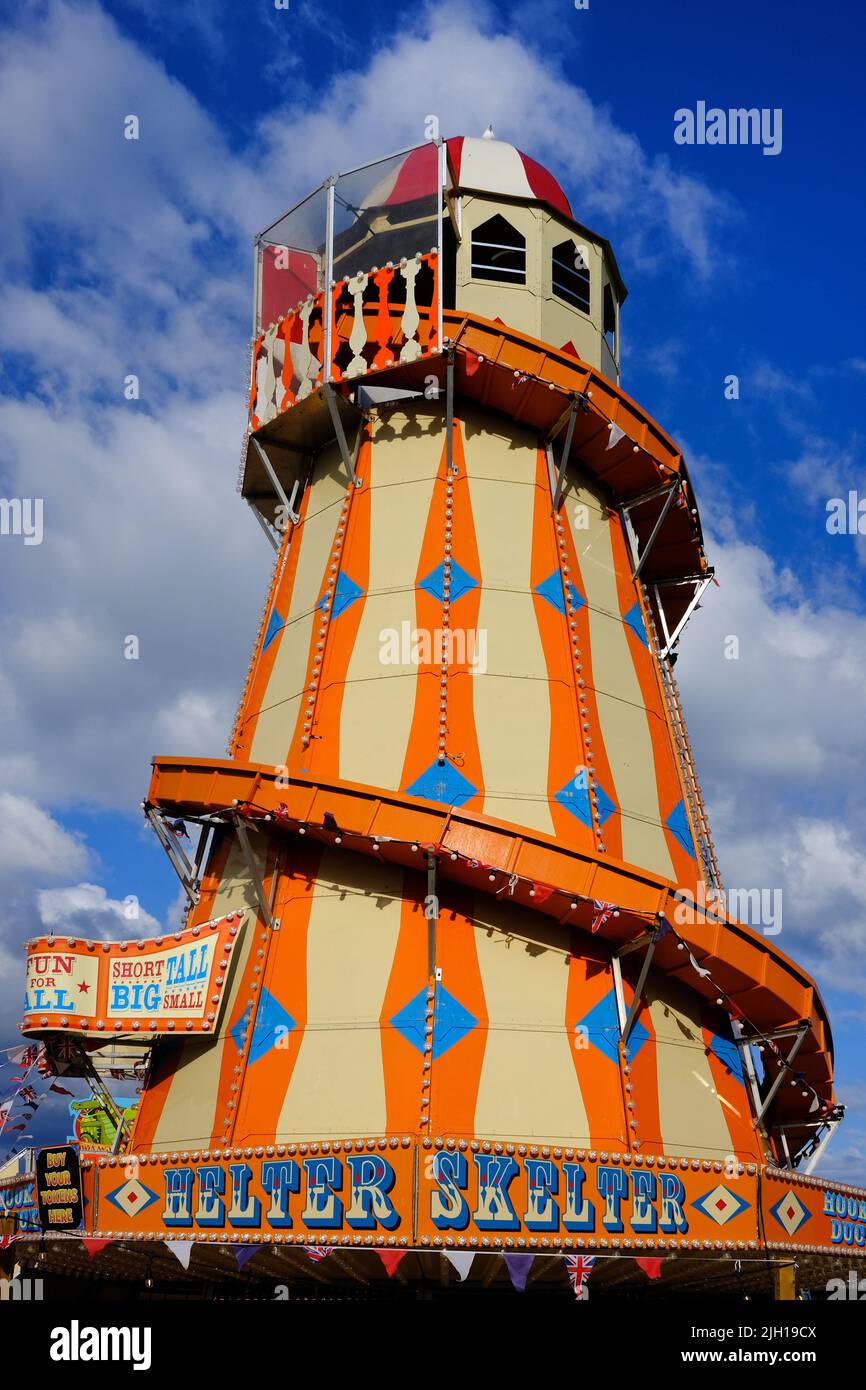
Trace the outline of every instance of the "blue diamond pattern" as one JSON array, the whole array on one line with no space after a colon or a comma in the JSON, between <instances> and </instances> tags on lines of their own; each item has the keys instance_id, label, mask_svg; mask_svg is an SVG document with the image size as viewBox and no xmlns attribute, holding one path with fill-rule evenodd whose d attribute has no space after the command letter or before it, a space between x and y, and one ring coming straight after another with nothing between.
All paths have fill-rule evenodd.
<instances>
[{"instance_id":1,"label":"blue diamond pattern","mask_svg":"<svg viewBox=\"0 0 866 1390\"><path fill-rule=\"evenodd\" d=\"M618 1063L618 1046L621 1033L616 1005L615 991L611 988L580 1021L578 1026L587 1029L590 1043L616 1064ZM629 1038L628 1049L632 1061L649 1038L649 1033L639 1020L635 1018Z\"/></svg>"},{"instance_id":2,"label":"blue diamond pattern","mask_svg":"<svg viewBox=\"0 0 866 1390\"><path fill-rule=\"evenodd\" d=\"M276 608L272 608L264 638L262 650L264 651L284 625L285 621L279 613Z\"/></svg>"},{"instance_id":3,"label":"blue diamond pattern","mask_svg":"<svg viewBox=\"0 0 866 1390\"><path fill-rule=\"evenodd\" d=\"M695 852L691 835L691 831L683 801L681 799L670 814L665 823L666 828L671 832L686 851L695 859Z\"/></svg>"},{"instance_id":4,"label":"blue diamond pattern","mask_svg":"<svg viewBox=\"0 0 866 1390\"><path fill-rule=\"evenodd\" d=\"M631 629L644 645L645 647L649 648L649 642L644 622L639 603L635 602L633 606L623 619L624 623Z\"/></svg>"},{"instance_id":5,"label":"blue diamond pattern","mask_svg":"<svg viewBox=\"0 0 866 1390\"><path fill-rule=\"evenodd\" d=\"M461 806L476 794L477 789L448 761L441 765L435 760L427 770L405 789L408 794L454 806Z\"/></svg>"},{"instance_id":6,"label":"blue diamond pattern","mask_svg":"<svg viewBox=\"0 0 866 1390\"><path fill-rule=\"evenodd\" d=\"M783 1220L780 1210L785 1207L792 1195L789 1189L770 1209L771 1213L777 1221L791 1237L811 1218L812 1213L807 1209L798 1196L794 1195L794 1203L801 1208L798 1218L795 1222Z\"/></svg>"},{"instance_id":7,"label":"blue diamond pattern","mask_svg":"<svg viewBox=\"0 0 866 1390\"><path fill-rule=\"evenodd\" d=\"M720 1184L691 1203L691 1205L709 1217L717 1224L723 1225L749 1208L750 1204L728 1188ZM726 1196L731 1199L732 1204L720 1220L719 1212L711 1210L706 1204L709 1199L716 1197L720 1187Z\"/></svg>"},{"instance_id":8,"label":"blue diamond pattern","mask_svg":"<svg viewBox=\"0 0 866 1390\"><path fill-rule=\"evenodd\" d=\"M340 571L337 578L332 601L331 616L335 619L348 609L364 592L348 575ZM323 594L316 607L321 611L327 601Z\"/></svg>"},{"instance_id":9,"label":"blue diamond pattern","mask_svg":"<svg viewBox=\"0 0 866 1390\"><path fill-rule=\"evenodd\" d=\"M133 1179L127 1181L114 1191L107 1194L107 1199L128 1217L132 1215L138 1215L159 1199L156 1193L150 1189L139 1179ZM132 1212L118 1199L118 1194L128 1189L133 1184L136 1192L144 1196L142 1203Z\"/></svg>"},{"instance_id":10,"label":"blue diamond pattern","mask_svg":"<svg viewBox=\"0 0 866 1390\"><path fill-rule=\"evenodd\" d=\"M726 1038L714 1035L710 1044L711 1051L717 1056L730 1074L732 1078L745 1088L745 1080L743 1072L742 1059L738 1048L732 1041Z\"/></svg>"},{"instance_id":11,"label":"blue diamond pattern","mask_svg":"<svg viewBox=\"0 0 866 1390\"><path fill-rule=\"evenodd\" d=\"M576 817L582 824L592 827L592 819L589 786L575 785L574 778L565 784L555 796L556 800ZM600 824L604 824L606 820L617 808L597 782L595 787Z\"/></svg>"},{"instance_id":12,"label":"blue diamond pattern","mask_svg":"<svg viewBox=\"0 0 866 1390\"><path fill-rule=\"evenodd\" d=\"M543 598L564 615L566 611L566 607L563 594L562 581L559 571L554 571L548 578L537 585L534 592ZM584 606L586 601L570 580L568 586L569 595L573 606L577 610Z\"/></svg>"},{"instance_id":13,"label":"blue diamond pattern","mask_svg":"<svg viewBox=\"0 0 866 1390\"><path fill-rule=\"evenodd\" d=\"M477 586L478 581L461 567L457 562L452 560L451 565L451 575L450 598L452 603ZM440 563L420 583L419 587L423 589L441 602L444 598L444 563Z\"/></svg>"},{"instance_id":14,"label":"blue diamond pattern","mask_svg":"<svg viewBox=\"0 0 866 1390\"><path fill-rule=\"evenodd\" d=\"M279 1038L294 1030L296 1022L288 1012L268 990L262 988L248 1059L248 1063L252 1065L274 1047Z\"/></svg>"},{"instance_id":15,"label":"blue diamond pattern","mask_svg":"<svg viewBox=\"0 0 866 1390\"><path fill-rule=\"evenodd\" d=\"M440 983L435 988L433 1027L433 1048L431 1056L435 1059L445 1054L477 1025L477 1019L452 995ZM422 990L391 1018L390 1022L419 1053L424 1054L427 996L426 987Z\"/></svg>"}]
</instances>

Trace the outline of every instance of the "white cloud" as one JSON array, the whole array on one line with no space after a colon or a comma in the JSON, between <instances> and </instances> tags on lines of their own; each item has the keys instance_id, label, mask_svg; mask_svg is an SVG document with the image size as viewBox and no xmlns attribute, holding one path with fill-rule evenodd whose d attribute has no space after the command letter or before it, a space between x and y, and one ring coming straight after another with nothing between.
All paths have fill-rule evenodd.
<instances>
[{"instance_id":1,"label":"white cloud","mask_svg":"<svg viewBox=\"0 0 866 1390\"><path fill-rule=\"evenodd\" d=\"M88 864L88 851L82 842L63 828L51 815L29 799L6 792L0 792L0 871L8 881L34 873L52 877L62 877L82 872Z\"/></svg>"},{"instance_id":2,"label":"white cloud","mask_svg":"<svg viewBox=\"0 0 866 1390\"><path fill-rule=\"evenodd\" d=\"M708 592L684 636L677 671L720 858L722 877L729 887L783 889L784 929L777 943L813 972L821 984L866 994L866 845L861 777L866 750L866 731L862 719L862 691L866 685L866 615L805 595L792 575L753 544L710 540L709 547L721 586ZM725 659L726 645L732 636L739 642L739 660Z\"/></svg>"},{"instance_id":3,"label":"white cloud","mask_svg":"<svg viewBox=\"0 0 866 1390\"><path fill-rule=\"evenodd\" d=\"M42 926L57 934L81 936L106 940L158 934L162 931L159 921L133 901L111 899L102 886L84 882L73 886L38 891L37 903Z\"/></svg>"}]
</instances>

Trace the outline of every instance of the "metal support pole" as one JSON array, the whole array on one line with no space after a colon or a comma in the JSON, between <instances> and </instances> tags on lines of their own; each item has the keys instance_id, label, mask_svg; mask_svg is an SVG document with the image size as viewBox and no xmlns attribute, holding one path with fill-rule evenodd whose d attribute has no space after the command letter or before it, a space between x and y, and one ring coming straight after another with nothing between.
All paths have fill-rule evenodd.
<instances>
[{"instance_id":1,"label":"metal support pole","mask_svg":"<svg viewBox=\"0 0 866 1390\"><path fill-rule=\"evenodd\" d=\"M615 954L611 959L611 964L615 998L620 1034L624 1032L627 1014L624 997L620 961Z\"/></svg>"},{"instance_id":2,"label":"metal support pole","mask_svg":"<svg viewBox=\"0 0 866 1390\"><path fill-rule=\"evenodd\" d=\"M328 383L331 379L332 355L332 299L334 218L336 176L331 176L326 182L326 221L325 244L325 262L323 294L324 340L323 349L323 382Z\"/></svg>"},{"instance_id":3,"label":"metal support pole","mask_svg":"<svg viewBox=\"0 0 866 1390\"><path fill-rule=\"evenodd\" d=\"M171 863L192 906L198 905L199 897L193 866L189 862L178 845L170 839L161 821L159 814L152 807L144 806L145 815L153 828Z\"/></svg>"},{"instance_id":4,"label":"metal support pole","mask_svg":"<svg viewBox=\"0 0 866 1390\"><path fill-rule=\"evenodd\" d=\"M702 596L712 579L712 573L697 584L694 595L682 617L675 627L672 633L668 635L666 622L665 626L666 645L660 654L663 659L668 655L692 614L695 610ZM658 611L662 611L660 603Z\"/></svg>"},{"instance_id":5,"label":"metal support pole","mask_svg":"<svg viewBox=\"0 0 866 1390\"><path fill-rule=\"evenodd\" d=\"M782 1083L790 1066L799 1051L808 1031L808 1026L804 1025L800 1029L789 1054L783 1061L788 1064L780 1066L779 1073L763 1100L761 1107L756 1117L756 1124L762 1121Z\"/></svg>"},{"instance_id":6,"label":"metal support pole","mask_svg":"<svg viewBox=\"0 0 866 1390\"><path fill-rule=\"evenodd\" d=\"M247 499L248 505L268 540L275 551L279 551L280 546L273 531L254 504L251 499Z\"/></svg>"},{"instance_id":7,"label":"metal support pole","mask_svg":"<svg viewBox=\"0 0 866 1390\"><path fill-rule=\"evenodd\" d=\"M200 835L195 854L194 865L195 879L198 884L200 880L202 867L204 860L206 849L212 833L212 827L206 823L200 826Z\"/></svg>"},{"instance_id":8,"label":"metal support pole","mask_svg":"<svg viewBox=\"0 0 866 1390\"><path fill-rule=\"evenodd\" d=\"M453 344L447 348L446 363L446 477L450 479L453 472L453 433L454 411L454 348Z\"/></svg>"},{"instance_id":9,"label":"metal support pole","mask_svg":"<svg viewBox=\"0 0 866 1390\"><path fill-rule=\"evenodd\" d=\"M731 1019L731 1025L735 1043L740 1051L745 1068L755 1114L757 1116L761 1106L761 1098L751 1048L751 1043L743 1037L741 1025L737 1019ZM759 1126L760 1133L765 1134L763 1128Z\"/></svg>"},{"instance_id":10,"label":"metal support pole","mask_svg":"<svg viewBox=\"0 0 866 1390\"><path fill-rule=\"evenodd\" d=\"M355 477L353 458L350 454L342 420L335 400L332 385L324 384L323 391L331 418L345 471L349 483L360 487L360 480Z\"/></svg>"},{"instance_id":11,"label":"metal support pole","mask_svg":"<svg viewBox=\"0 0 866 1390\"><path fill-rule=\"evenodd\" d=\"M841 1121L835 1119L827 1121L827 1131L821 1139L813 1152L810 1156L803 1170L805 1174L810 1175L822 1156L835 1133Z\"/></svg>"},{"instance_id":12,"label":"metal support pole","mask_svg":"<svg viewBox=\"0 0 866 1390\"><path fill-rule=\"evenodd\" d=\"M641 998L657 943L657 936L655 932L647 948L635 988L632 1002L628 1012L622 1032L621 1043L626 1046L641 1002Z\"/></svg>"},{"instance_id":13,"label":"metal support pole","mask_svg":"<svg viewBox=\"0 0 866 1390\"><path fill-rule=\"evenodd\" d=\"M660 595L658 585L653 585L653 591L656 602L657 610L660 620L665 643L664 654L669 650L673 640L669 631L666 616Z\"/></svg>"},{"instance_id":14,"label":"metal support pole","mask_svg":"<svg viewBox=\"0 0 866 1390\"><path fill-rule=\"evenodd\" d=\"M288 514L292 514L291 504L285 492L265 451L255 436L251 436L251 442L255 448L279 500L285 508Z\"/></svg>"},{"instance_id":15,"label":"metal support pole","mask_svg":"<svg viewBox=\"0 0 866 1390\"><path fill-rule=\"evenodd\" d=\"M578 401L576 397L572 402L569 414L567 427L553 501L553 508L554 512L558 509L561 497L565 476L567 464L570 453L578 407Z\"/></svg>"},{"instance_id":16,"label":"metal support pole","mask_svg":"<svg viewBox=\"0 0 866 1390\"><path fill-rule=\"evenodd\" d=\"M682 485L682 480L678 477L675 483L671 485L664 504L646 545L638 561L632 576L633 580L638 578L649 555L659 532L676 497L679 493Z\"/></svg>"},{"instance_id":17,"label":"metal support pole","mask_svg":"<svg viewBox=\"0 0 866 1390\"><path fill-rule=\"evenodd\" d=\"M264 887L250 845L246 826L240 817L235 812L233 819L246 867L258 900L263 919L268 927L272 930L276 930L278 925L272 915L264 893Z\"/></svg>"},{"instance_id":18,"label":"metal support pole","mask_svg":"<svg viewBox=\"0 0 866 1390\"><path fill-rule=\"evenodd\" d=\"M438 177L439 187L438 194L437 239L438 268L437 283L438 288L436 309L438 318L436 328L436 345L441 348L442 340L444 302L443 298L444 276L444 260L443 211L446 193L447 171L446 145L440 135L438 142Z\"/></svg>"},{"instance_id":19,"label":"metal support pole","mask_svg":"<svg viewBox=\"0 0 866 1390\"><path fill-rule=\"evenodd\" d=\"M549 482L551 497L554 497L556 486L556 473L551 442L546 442L546 454Z\"/></svg>"}]
</instances>

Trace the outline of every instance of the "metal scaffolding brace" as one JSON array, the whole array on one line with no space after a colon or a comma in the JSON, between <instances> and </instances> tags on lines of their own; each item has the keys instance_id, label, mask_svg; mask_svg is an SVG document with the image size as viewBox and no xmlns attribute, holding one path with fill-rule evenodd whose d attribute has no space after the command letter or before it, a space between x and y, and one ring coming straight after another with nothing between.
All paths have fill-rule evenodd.
<instances>
[{"instance_id":1,"label":"metal scaffolding brace","mask_svg":"<svg viewBox=\"0 0 866 1390\"><path fill-rule=\"evenodd\" d=\"M652 548L664 522L675 500L680 493L682 486L682 479L678 476L676 481L668 487L665 500L649 538L638 559L632 575L633 580L638 578L651 552ZM634 506L635 502L627 505Z\"/></svg>"},{"instance_id":2,"label":"metal scaffolding brace","mask_svg":"<svg viewBox=\"0 0 866 1390\"><path fill-rule=\"evenodd\" d=\"M199 875L204 849L203 841L205 832L209 832L210 827L203 828L194 864L189 858L173 833L166 829L163 814L149 803L142 803L145 815L154 830L170 861L192 906L198 905L199 897Z\"/></svg>"},{"instance_id":3,"label":"metal scaffolding brace","mask_svg":"<svg viewBox=\"0 0 866 1390\"><path fill-rule=\"evenodd\" d=\"M678 582L682 584L695 583L695 591L684 613L671 633L668 628L666 617L662 603L658 584L653 586L658 611L665 640L665 643L659 654L663 658L668 656L688 621L698 605L703 594L713 578L714 570L709 570L706 576L694 580L689 579Z\"/></svg>"},{"instance_id":4,"label":"metal scaffolding brace","mask_svg":"<svg viewBox=\"0 0 866 1390\"><path fill-rule=\"evenodd\" d=\"M270 930L276 930L279 926L279 921L273 918L270 907L264 892L264 886L250 845L247 826L238 814L234 812L233 821L239 842L249 876L258 900L263 919Z\"/></svg>"},{"instance_id":5,"label":"metal scaffolding brace","mask_svg":"<svg viewBox=\"0 0 866 1390\"><path fill-rule=\"evenodd\" d=\"M300 487L300 481L296 480L294 485L291 499L288 498L281 484L266 452L255 436L251 436L251 441L258 454L280 502L286 511L288 520L295 524L299 523L300 515L293 509Z\"/></svg>"},{"instance_id":6,"label":"metal scaffolding brace","mask_svg":"<svg viewBox=\"0 0 866 1390\"><path fill-rule=\"evenodd\" d=\"M358 487L362 486L362 480L357 477L355 471L359 450L364 417L363 412L358 411L359 421L354 448L350 455L342 420L335 400L333 388L330 384L325 384L322 388L335 433L348 483Z\"/></svg>"}]
</instances>

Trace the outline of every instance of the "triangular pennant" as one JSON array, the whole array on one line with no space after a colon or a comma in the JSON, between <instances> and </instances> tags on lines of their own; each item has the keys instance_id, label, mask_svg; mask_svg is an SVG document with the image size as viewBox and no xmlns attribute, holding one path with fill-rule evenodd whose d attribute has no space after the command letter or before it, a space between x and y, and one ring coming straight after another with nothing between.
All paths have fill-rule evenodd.
<instances>
[{"instance_id":1,"label":"triangular pennant","mask_svg":"<svg viewBox=\"0 0 866 1390\"><path fill-rule=\"evenodd\" d=\"M239 1270L243 1269L248 1262L257 1254L261 1247L259 1244L240 1247L235 1251L237 1265Z\"/></svg>"},{"instance_id":2,"label":"triangular pennant","mask_svg":"<svg viewBox=\"0 0 866 1390\"><path fill-rule=\"evenodd\" d=\"M94 1257L104 1248L113 1242L107 1239L82 1238L82 1243L90 1258Z\"/></svg>"},{"instance_id":3,"label":"triangular pennant","mask_svg":"<svg viewBox=\"0 0 866 1390\"><path fill-rule=\"evenodd\" d=\"M460 1280L463 1281L467 1278L473 1263L475 1256L473 1252L451 1251L445 1251L442 1252L451 1265L454 1267Z\"/></svg>"},{"instance_id":4,"label":"triangular pennant","mask_svg":"<svg viewBox=\"0 0 866 1390\"><path fill-rule=\"evenodd\" d=\"M190 1241L166 1241L165 1244L167 1249L173 1253L185 1270L188 1270L190 1261L191 1253L194 1242Z\"/></svg>"},{"instance_id":5,"label":"triangular pennant","mask_svg":"<svg viewBox=\"0 0 866 1390\"><path fill-rule=\"evenodd\" d=\"M524 1292L532 1264L534 1259L534 1255L528 1254L505 1254L504 1258L511 1281L516 1290Z\"/></svg>"},{"instance_id":6,"label":"triangular pennant","mask_svg":"<svg viewBox=\"0 0 866 1390\"><path fill-rule=\"evenodd\" d=\"M606 447L606 451L615 447L625 436L625 431L611 421L609 432L609 437Z\"/></svg>"},{"instance_id":7,"label":"triangular pennant","mask_svg":"<svg viewBox=\"0 0 866 1390\"><path fill-rule=\"evenodd\" d=\"M533 882L532 887L531 894L536 904L543 903L552 896L554 889L547 885Z\"/></svg>"},{"instance_id":8,"label":"triangular pennant","mask_svg":"<svg viewBox=\"0 0 866 1390\"><path fill-rule=\"evenodd\" d=\"M635 1257L635 1262L646 1274L650 1280L660 1279L661 1275L661 1269L663 1261L662 1257Z\"/></svg>"},{"instance_id":9,"label":"triangular pennant","mask_svg":"<svg viewBox=\"0 0 866 1390\"><path fill-rule=\"evenodd\" d=\"M393 1278L399 1264L408 1252L404 1250L380 1250L376 1251L380 1259L388 1274L389 1278Z\"/></svg>"}]
</instances>

